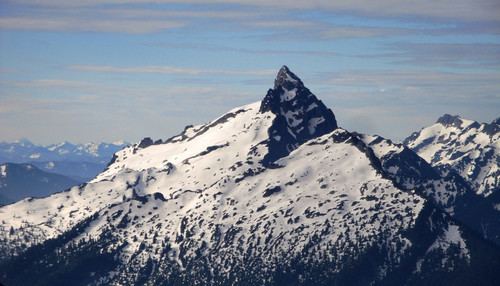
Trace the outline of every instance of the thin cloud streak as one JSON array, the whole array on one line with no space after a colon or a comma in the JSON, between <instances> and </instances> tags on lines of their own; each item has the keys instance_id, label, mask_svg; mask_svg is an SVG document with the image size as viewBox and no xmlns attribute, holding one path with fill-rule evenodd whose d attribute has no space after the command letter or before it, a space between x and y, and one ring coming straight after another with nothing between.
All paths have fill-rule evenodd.
<instances>
[{"instance_id":1,"label":"thin cloud streak","mask_svg":"<svg viewBox=\"0 0 500 286\"><path fill-rule=\"evenodd\" d=\"M131 20L111 19L107 20L103 19L94 19L90 20L86 19L70 18L42 18L20 17L4 17L0 19L0 28L4 29L27 30L63 31L101 32L115 32L122 33L139 34L156 32L168 29L179 28L187 25L183 22L176 21L154 20L143 21L141 20Z\"/></svg>"},{"instance_id":2,"label":"thin cloud streak","mask_svg":"<svg viewBox=\"0 0 500 286\"><path fill-rule=\"evenodd\" d=\"M407 70L384 70L368 71L356 70L356 71L322 74L321 77L328 83L336 85L341 84L356 86L361 86L372 83L412 83L425 82L429 84L448 86L450 83L459 84L470 84L471 82L494 83L500 78L500 72L480 72L472 73L442 72L430 70L415 70L411 71Z\"/></svg>"},{"instance_id":3,"label":"thin cloud streak","mask_svg":"<svg viewBox=\"0 0 500 286\"><path fill-rule=\"evenodd\" d=\"M171 4L189 4L214 5L218 4L241 5L253 7L272 8L279 8L283 10L313 9L333 11L334 12L347 12L369 16L396 17L405 17L412 16L433 18L456 19L470 21L498 21L498 15L500 15L500 3L495 0L478 0L474 1L464 0L445 0L441 1L425 0L413 2L389 0L373 1L354 0L346 1L313 0L307 1L285 0L217 0L215 1L203 0L91 0L69 1L59 0L19 0L15 2L30 6L63 7L95 7L107 5ZM411 9L407 6L411 4Z\"/></svg>"},{"instance_id":4,"label":"thin cloud streak","mask_svg":"<svg viewBox=\"0 0 500 286\"><path fill-rule=\"evenodd\" d=\"M327 56L329 57L336 56L339 54L333 51L317 50L299 50L285 49L281 50L275 49L254 49L239 47L234 47L218 45L214 45L203 43L204 44L183 43L155 42L149 42L144 45L164 48L183 49L198 50L208 52L212 52L223 53L230 52L247 54L268 55L289 55L312 56L319 56L323 57Z\"/></svg>"},{"instance_id":5,"label":"thin cloud streak","mask_svg":"<svg viewBox=\"0 0 500 286\"><path fill-rule=\"evenodd\" d=\"M348 100L355 99L358 103L364 101L369 104L380 101L397 104L403 100L421 104L424 101L430 103L452 101L456 103L469 103L473 101L490 102L499 106L498 81L500 77L500 72L469 72L465 73L449 72L442 72L430 70L379 70L377 71L357 71L320 74L318 82L324 85L331 86L338 90L337 95ZM351 91L358 91L354 96ZM476 95L471 98L471 94Z\"/></svg>"},{"instance_id":6,"label":"thin cloud streak","mask_svg":"<svg viewBox=\"0 0 500 286\"><path fill-rule=\"evenodd\" d=\"M453 1L447 0L438 2L427 0L412 4L412 9L408 9L408 2L388 0L370 2L357 0L349 1L290 1L247 1L243 0L195 1L190 0L184 1L112 0L95 1L25 0L10 3L16 8L28 7L27 12L18 16L14 8L11 15L0 18L0 28L20 30L75 31L111 32L137 34L152 33L189 26L214 25L222 23L231 24L230 28L279 30L288 29L298 29L297 33L322 39L379 37L413 35L425 35L496 34L500 34L500 5L494 0L483 0L472 3L466 0ZM405 21L412 17L433 18L433 21L451 24L451 27L438 29L413 29L405 27L348 26L322 22L307 15L311 11L321 12L332 16L343 15L353 15L361 18L368 17L388 19L399 19ZM194 4L189 8L172 8L170 4ZM155 4L155 9L145 8L143 4ZM229 4L220 11L220 6ZM143 5L135 7L129 5Z\"/></svg>"},{"instance_id":7,"label":"thin cloud streak","mask_svg":"<svg viewBox=\"0 0 500 286\"><path fill-rule=\"evenodd\" d=\"M90 87L95 85L90 83L82 81L77 81L58 79L36 79L38 80L26 81L22 81L12 82L12 84L18 87L28 87L41 88L45 87L50 88L85 88ZM8 83L3 82L7 85Z\"/></svg>"},{"instance_id":8,"label":"thin cloud streak","mask_svg":"<svg viewBox=\"0 0 500 286\"><path fill-rule=\"evenodd\" d=\"M390 46L396 56L393 58L396 63L411 64L420 64L425 63L428 65L435 65L461 67L500 67L500 44L468 43L469 44L457 43L395 43Z\"/></svg>"},{"instance_id":9,"label":"thin cloud streak","mask_svg":"<svg viewBox=\"0 0 500 286\"><path fill-rule=\"evenodd\" d=\"M73 65L68 67L73 70L88 72L111 73L135 73L139 74L142 73L184 75L189 75L193 76L198 75L218 75L239 76L243 76L247 75L252 76L268 76L276 74L274 70L237 70L215 69L209 69L187 68L171 66L145 66L125 67L101 65Z\"/></svg>"}]
</instances>

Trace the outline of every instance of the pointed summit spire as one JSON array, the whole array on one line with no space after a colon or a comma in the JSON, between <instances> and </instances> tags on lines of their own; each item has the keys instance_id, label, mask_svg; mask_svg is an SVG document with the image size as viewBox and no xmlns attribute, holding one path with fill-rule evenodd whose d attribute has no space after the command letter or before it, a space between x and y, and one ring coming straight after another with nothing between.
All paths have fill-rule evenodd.
<instances>
[{"instance_id":1,"label":"pointed summit spire","mask_svg":"<svg viewBox=\"0 0 500 286\"><path fill-rule=\"evenodd\" d=\"M295 86L303 86L303 84L301 80L292 72L289 69L286 65L283 65L279 71L275 80L274 89L276 89L281 86L287 89L291 89Z\"/></svg>"},{"instance_id":2,"label":"pointed summit spire","mask_svg":"<svg viewBox=\"0 0 500 286\"><path fill-rule=\"evenodd\" d=\"M277 115L268 131L269 137L269 152L264 159L264 163L270 163L278 159L287 155L303 143L309 140L323 135L332 131L338 127L333 112L329 109L306 88L300 78L293 73L287 66L283 66L279 71L275 80L273 89L269 89L268 93L261 102L260 112L267 112L269 111Z\"/></svg>"}]
</instances>

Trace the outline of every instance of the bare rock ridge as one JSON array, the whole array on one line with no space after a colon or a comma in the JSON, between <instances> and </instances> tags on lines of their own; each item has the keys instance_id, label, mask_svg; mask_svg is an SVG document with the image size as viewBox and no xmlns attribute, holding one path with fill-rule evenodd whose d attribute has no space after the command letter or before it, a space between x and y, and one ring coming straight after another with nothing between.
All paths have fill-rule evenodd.
<instances>
[{"instance_id":1,"label":"bare rock ridge","mask_svg":"<svg viewBox=\"0 0 500 286\"><path fill-rule=\"evenodd\" d=\"M276 115L272 125L268 130L269 140L268 144L269 152L264 158L263 163L268 165L278 159L285 156L302 144L310 139L318 137L337 129L337 123L333 112L322 103L303 83L294 73L289 70L287 66L283 66L279 71L275 80L274 89L269 89L260 106L260 112L265 112L270 111Z\"/></svg>"},{"instance_id":2,"label":"bare rock ridge","mask_svg":"<svg viewBox=\"0 0 500 286\"><path fill-rule=\"evenodd\" d=\"M444 126L450 127L448 126L460 127L462 124L463 123L460 117L457 115L444 114L443 116L439 117L436 123L440 123Z\"/></svg>"}]
</instances>

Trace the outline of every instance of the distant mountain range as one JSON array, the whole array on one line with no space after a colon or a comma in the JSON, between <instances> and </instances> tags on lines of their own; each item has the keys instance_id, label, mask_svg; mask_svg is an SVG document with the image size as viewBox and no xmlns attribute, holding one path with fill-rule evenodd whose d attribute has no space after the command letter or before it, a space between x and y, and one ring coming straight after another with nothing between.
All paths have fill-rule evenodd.
<instances>
[{"instance_id":1,"label":"distant mountain range","mask_svg":"<svg viewBox=\"0 0 500 286\"><path fill-rule=\"evenodd\" d=\"M10 170L0 181L5 185L0 185L0 204L10 203L30 196L35 197L41 197L90 180L103 170L111 159L114 153L127 145L125 142L74 144L67 142L45 146L34 144L28 140L24 139L14 142L0 142L0 162L5 170Z\"/></svg>"},{"instance_id":2,"label":"distant mountain range","mask_svg":"<svg viewBox=\"0 0 500 286\"><path fill-rule=\"evenodd\" d=\"M105 168L106 164L110 161L115 152L127 146L127 143L122 142L108 143L98 143L74 144L67 142L45 146L34 144L28 140L24 139L14 142L0 142L0 163L30 163L45 171L64 175L79 181L86 181L91 179Z\"/></svg>"},{"instance_id":3,"label":"distant mountain range","mask_svg":"<svg viewBox=\"0 0 500 286\"><path fill-rule=\"evenodd\" d=\"M0 205L14 202L27 197L44 197L59 191L61 191L81 183L62 175L45 172L30 164L5 163L0 165Z\"/></svg>"},{"instance_id":4,"label":"distant mountain range","mask_svg":"<svg viewBox=\"0 0 500 286\"><path fill-rule=\"evenodd\" d=\"M497 194L498 128L446 119L411 136L402 145L382 137L351 132L340 127L333 112L316 97L293 72L284 65L262 101L235 108L206 124L186 127L181 133L166 140L147 139L117 151L107 168L89 182L41 199L25 200L0 208L0 281L9 285L341 285L497 285L500 266L500 210L491 198Z\"/></svg>"}]
</instances>

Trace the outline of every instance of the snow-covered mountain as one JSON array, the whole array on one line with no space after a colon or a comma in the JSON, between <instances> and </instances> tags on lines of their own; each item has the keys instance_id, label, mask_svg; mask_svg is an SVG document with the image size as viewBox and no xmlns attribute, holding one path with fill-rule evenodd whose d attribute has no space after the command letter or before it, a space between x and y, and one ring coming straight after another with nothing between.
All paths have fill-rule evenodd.
<instances>
[{"instance_id":1,"label":"snow-covered mountain","mask_svg":"<svg viewBox=\"0 0 500 286\"><path fill-rule=\"evenodd\" d=\"M25 200L0 209L0 258L0 280L10 285L82 285L434 285L496 285L495 275L500 266L500 248L484 239L470 226L464 225L462 200L472 192L459 176L443 175L409 149L380 137L353 133L338 127L334 114L306 88L300 79L284 66L263 101L236 108L207 124L186 127L182 133L167 140L154 142L149 138L117 152L106 170L88 183L42 199Z\"/></svg>"},{"instance_id":2,"label":"snow-covered mountain","mask_svg":"<svg viewBox=\"0 0 500 286\"><path fill-rule=\"evenodd\" d=\"M477 193L486 197L495 192L500 192L500 118L497 119L490 123L479 123L475 121L446 114L439 118L435 124L424 128L405 139L404 144L408 146L416 152L428 162L445 170L453 170L469 182Z\"/></svg>"},{"instance_id":3,"label":"snow-covered mountain","mask_svg":"<svg viewBox=\"0 0 500 286\"><path fill-rule=\"evenodd\" d=\"M0 164L0 205L14 202L27 197L43 197L66 189L79 184L79 182L67 177L61 175L45 172L30 164L3 163L5 164Z\"/></svg>"},{"instance_id":4,"label":"snow-covered mountain","mask_svg":"<svg viewBox=\"0 0 500 286\"><path fill-rule=\"evenodd\" d=\"M123 142L74 144L67 142L45 146L32 144L29 140L24 139L14 142L0 142L0 163L30 163L45 171L65 175L79 181L89 180L102 171L115 152L128 145Z\"/></svg>"}]
</instances>

